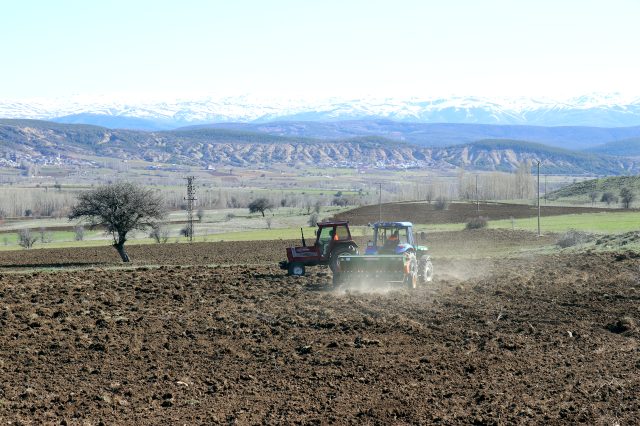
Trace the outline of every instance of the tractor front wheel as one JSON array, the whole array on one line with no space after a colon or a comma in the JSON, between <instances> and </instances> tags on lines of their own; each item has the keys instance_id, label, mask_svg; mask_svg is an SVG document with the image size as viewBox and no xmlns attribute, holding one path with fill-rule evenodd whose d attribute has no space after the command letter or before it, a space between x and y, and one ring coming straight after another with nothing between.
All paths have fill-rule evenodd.
<instances>
[{"instance_id":1,"label":"tractor front wheel","mask_svg":"<svg viewBox=\"0 0 640 426\"><path fill-rule=\"evenodd\" d=\"M288 268L288 274L291 276L304 276L305 274L305 268L304 264L298 263L291 263Z\"/></svg>"}]
</instances>

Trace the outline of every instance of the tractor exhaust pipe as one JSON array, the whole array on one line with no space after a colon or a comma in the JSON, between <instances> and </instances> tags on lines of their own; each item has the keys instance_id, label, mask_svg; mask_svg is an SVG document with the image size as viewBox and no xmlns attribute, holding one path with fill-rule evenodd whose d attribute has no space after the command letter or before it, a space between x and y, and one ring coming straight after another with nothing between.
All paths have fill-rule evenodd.
<instances>
[{"instance_id":1,"label":"tractor exhaust pipe","mask_svg":"<svg viewBox=\"0 0 640 426\"><path fill-rule=\"evenodd\" d=\"M306 247L306 243L303 231L303 229L301 226L300 230L301 228L302 245L304 247Z\"/></svg>"}]
</instances>

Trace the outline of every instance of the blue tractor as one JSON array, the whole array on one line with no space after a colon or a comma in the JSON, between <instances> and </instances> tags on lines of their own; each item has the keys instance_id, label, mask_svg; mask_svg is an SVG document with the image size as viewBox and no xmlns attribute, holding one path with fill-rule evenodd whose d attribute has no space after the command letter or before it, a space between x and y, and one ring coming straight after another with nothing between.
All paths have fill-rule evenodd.
<instances>
[{"instance_id":1,"label":"blue tractor","mask_svg":"<svg viewBox=\"0 0 640 426\"><path fill-rule=\"evenodd\" d=\"M334 285L349 284L358 281L381 283L401 283L410 289L414 289L433 280L433 265L426 246L418 245L415 239L412 222L378 222L373 225L373 238L368 244L364 254L343 254L338 257L337 266L334 271Z\"/></svg>"}]
</instances>

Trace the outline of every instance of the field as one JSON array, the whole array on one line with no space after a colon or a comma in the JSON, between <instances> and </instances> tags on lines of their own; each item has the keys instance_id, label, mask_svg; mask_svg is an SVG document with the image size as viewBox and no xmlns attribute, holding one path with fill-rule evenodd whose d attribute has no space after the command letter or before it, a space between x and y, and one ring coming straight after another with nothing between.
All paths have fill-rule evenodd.
<instances>
[{"instance_id":1,"label":"field","mask_svg":"<svg viewBox=\"0 0 640 426\"><path fill-rule=\"evenodd\" d=\"M123 268L110 247L3 252L0 270L0 418L18 424L85 424L336 423L547 424L552 423L631 424L640 416L638 360L638 266L635 252L575 253L555 250L553 236L538 237L524 231L482 230L432 233L429 238L437 276L432 286L414 291L385 287L332 290L329 270L314 267L306 277L287 277L276 265L290 241L232 242L130 246L133 264Z\"/></svg>"}]
</instances>

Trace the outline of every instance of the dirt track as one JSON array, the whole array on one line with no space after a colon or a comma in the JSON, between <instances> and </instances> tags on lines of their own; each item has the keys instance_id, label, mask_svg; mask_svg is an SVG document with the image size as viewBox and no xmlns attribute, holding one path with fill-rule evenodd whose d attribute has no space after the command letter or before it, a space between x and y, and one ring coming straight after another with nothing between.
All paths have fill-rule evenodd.
<instances>
[{"instance_id":1,"label":"dirt track","mask_svg":"<svg viewBox=\"0 0 640 426\"><path fill-rule=\"evenodd\" d=\"M329 274L320 268L303 278L286 277L274 265L175 267L21 273L3 273L0 278L0 419L26 423L123 424L295 423L464 423L490 424L539 423L634 424L640 416L640 370L637 324L640 295L638 260L633 256L593 255L558 255L494 261L442 259L436 266L441 278L428 289L358 293L328 290ZM267 257L257 245L253 251L266 263ZM270 251L275 261L281 253Z\"/></svg>"}]
</instances>

